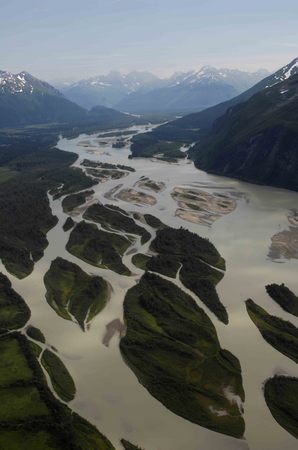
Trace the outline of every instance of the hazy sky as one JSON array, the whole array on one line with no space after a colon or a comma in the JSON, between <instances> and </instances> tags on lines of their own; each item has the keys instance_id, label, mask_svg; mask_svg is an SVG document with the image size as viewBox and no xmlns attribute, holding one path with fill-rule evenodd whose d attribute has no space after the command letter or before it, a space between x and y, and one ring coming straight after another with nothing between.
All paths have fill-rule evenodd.
<instances>
[{"instance_id":1,"label":"hazy sky","mask_svg":"<svg viewBox=\"0 0 298 450\"><path fill-rule=\"evenodd\" d=\"M15 72L25 69L35 75L48 80L63 78L79 78L107 72L112 69L126 72L132 70L150 70L160 75L165 76L175 71L197 68L207 64L219 67L227 67L253 70L262 67L272 70L282 66L298 55L298 0L91 0L0 0L0 69Z\"/></svg>"}]
</instances>

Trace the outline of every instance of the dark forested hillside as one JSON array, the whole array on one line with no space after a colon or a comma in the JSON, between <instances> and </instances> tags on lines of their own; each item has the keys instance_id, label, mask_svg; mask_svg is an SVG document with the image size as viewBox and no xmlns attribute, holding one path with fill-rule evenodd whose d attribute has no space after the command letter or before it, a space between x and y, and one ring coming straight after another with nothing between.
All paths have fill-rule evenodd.
<instances>
[{"instance_id":1,"label":"dark forested hillside","mask_svg":"<svg viewBox=\"0 0 298 450\"><path fill-rule=\"evenodd\" d=\"M262 90L247 101L228 110L226 114L216 121L209 135L198 143L191 153L197 167L211 172L243 179L258 183L298 190L298 75L294 75L288 79L269 88Z\"/></svg>"}]
</instances>

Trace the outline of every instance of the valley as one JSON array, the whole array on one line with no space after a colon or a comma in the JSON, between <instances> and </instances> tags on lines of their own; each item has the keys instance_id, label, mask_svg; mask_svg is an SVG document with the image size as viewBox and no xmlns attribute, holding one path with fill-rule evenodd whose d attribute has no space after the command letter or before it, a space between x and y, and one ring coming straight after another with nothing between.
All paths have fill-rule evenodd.
<instances>
[{"instance_id":1,"label":"valley","mask_svg":"<svg viewBox=\"0 0 298 450\"><path fill-rule=\"evenodd\" d=\"M48 344L58 350L59 357L76 385L74 399L69 402L69 407L97 427L111 442L114 449L139 448L147 450L180 450L182 446L195 450L200 446L206 450L260 450L280 450L281 446L288 450L292 450L295 438L275 422L261 391L262 384L273 375L281 372L293 377L296 373L296 364L267 344L247 314L244 301L251 296L271 314L292 322L297 326L297 319L283 310L266 294L265 285L272 283L284 284L297 293L296 274L298 263L297 257L273 259L267 257L272 237L281 228L296 227L287 220L297 201L297 193L248 184L238 181L206 174L198 170L184 157L174 165L153 157L128 159L130 146L119 149L112 147L119 136L100 137L97 133L93 135L81 135L72 139L60 138L58 145L67 161L71 158L76 175L68 175L70 181L59 186L59 177L50 176L52 193L48 196L51 214L57 218L46 235L48 244L34 264L34 271L16 279L1 263L1 272L11 280L14 289L23 296L31 311L30 324L42 331ZM234 380L236 388L228 389L215 400L208 420L199 417L195 419L180 411L179 400L175 406L167 404L166 393L153 393L149 373L143 375L143 386L138 382L140 366L136 370L136 362L130 362L132 370L121 357L119 342L127 353L129 322L123 322L123 301L128 292L138 292L146 264L156 258L152 269L164 284L180 291L182 299L191 297L194 306L210 324L217 336L221 348L231 352L240 363L244 392L239 384L239 371ZM165 253L168 227L172 232L177 246L180 227L187 233L209 239L216 249L211 251L212 259L207 258L211 279L216 281L218 298L226 309L229 320L218 320L216 310L204 303L204 296L186 281L192 270L183 252L170 244L171 251ZM48 298L43 279L57 257L68 261L57 298L62 299L59 308ZM78 169L99 168L98 161L102 170L124 170L128 174L120 179L109 177L104 183L86 184L84 177L77 178ZM176 214L178 200L195 212L201 207L204 214L218 214L217 221L185 221ZM88 303L79 308L80 295L65 297L76 278L85 282L83 291L88 292ZM110 289L108 297L92 298L90 284L92 278L101 278ZM186 338L190 344L188 351L193 352L189 322L192 313L188 312L184 319L187 333L182 328L176 338L183 347ZM148 343L156 331L148 317L148 335L144 336L144 345ZM270 426L270 437L255 426L261 421ZM66 219L71 217L75 223L69 231L62 230ZM172 327L159 317L158 321L168 333ZM112 260L106 259L105 246L114 251ZM192 379L197 379L200 367L192 367ZM62 394L68 397L74 394L70 381L64 373L71 390ZM237 389L242 405L233 401ZM126 129L144 132L144 126ZM207 369L217 362L208 359ZM55 369L63 372L63 367L54 363ZM158 359L158 347L151 357ZM148 195L155 202L144 202ZM171 252L177 253L179 257L172 259ZM78 153L78 159L73 158L72 152ZM231 406L231 415L224 416ZM176 199L173 193L184 196ZM84 146L76 144L88 140ZM177 319L168 315L168 321ZM181 271L182 262L187 270ZM244 433L244 439L237 439Z\"/></svg>"}]
</instances>

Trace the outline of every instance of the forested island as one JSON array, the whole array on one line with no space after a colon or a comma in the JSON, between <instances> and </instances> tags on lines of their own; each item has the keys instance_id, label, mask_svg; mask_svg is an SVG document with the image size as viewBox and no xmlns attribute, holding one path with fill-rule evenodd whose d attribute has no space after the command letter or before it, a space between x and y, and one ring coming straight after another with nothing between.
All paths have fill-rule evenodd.
<instances>
[{"instance_id":1,"label":"forested island","mask_svg":"<svg viewBox=\"0 0 298 450\"><path fill-rule=\"evenodd\" d=\"M297 403L298 393L298 379L293 377L281 376L275 376L266 381L264 388L264 394L267 405L276 421L286 430L296 438L298 439L298 424L297 420L298 414L298 407Z\"/></svg>"},{"instance_id":2,"label":"forested island","mask_svg":"<svg viewBox=\"0 0 298 450\"><path fill-rule=\"evenodd\" d=\"M51 264L50 268L43 279L47 290L46 295L47 301L54 310L63 318L69 320L76 320L84 332L92 320L105 306L109 298L109 292L110 288L108 284L102 277L96 276L91 276L86 273L77 265L62 258L58 257Z\"/></svg>"},{"instance_id":3,"label":"forested island","mask_svg":"<svg viewBox=\"0 0 298 450\"><path fill-rule=\"evenodd\" d=\"M288 287L283 284L280 285L276 284L266 285L267 292L273 300L277 302L284 310L298 317L298 298Z\"/></svg>"},{"instance_id":4,"label":"forested island","mask_svg":"<svg viewBox=\"0 0 298 450\"><path fill-rule=\"evenodd\" d=\"M298 362L298 329L290 322L271 315L249 298L246 302L247 311L251 319L257 327L265 340L276 349L296 362Z\"/></svg>"},{"instance_id":5,"label":"forested island","mask_svg":"<svg viewBox=\"0 0 298 450\"><path fill-rule=\"evenodd\" d=\"M134 255L133 260L134 264L144 270L148 270L159 273L174 278L178 275L182 283L199 297L204 304L224 323L228 324L228 314L223 304L221 303L215 288L217 283L224 277L225 262L211 242L183 228L177 229L166 227L162 227L157 223L158 228L155 239L150 243L150 249L153 253L153 256L141 255L142 254Z\"/></svg>"},{"instance_id":6,"label":"forested island","mask_svg":"<svg viewBox=\"0 0 298 450\"><path fill-rule=\"evenodd\" d=\"M124 300L124 316L127 326L127 332L121 341L120 348L125 360L148 391L168 408L177 414L200 425L215 431L240 438L244 432L244 421L242 417L242 408L237 400L244 401L244 391L242 386L241 369L238 359L228 351L221 349L214 326L208 317L193 299L173 284L156 275L146 273L137 285L129 290Z\"/></svg>"}]
</instances>

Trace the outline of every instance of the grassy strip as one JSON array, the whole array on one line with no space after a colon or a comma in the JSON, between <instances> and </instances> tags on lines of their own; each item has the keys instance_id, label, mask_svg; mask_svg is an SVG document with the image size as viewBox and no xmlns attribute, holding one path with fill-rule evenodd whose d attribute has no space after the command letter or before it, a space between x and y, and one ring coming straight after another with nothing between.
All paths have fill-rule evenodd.
<instances>
[{"instance_id":1,"label":"grassy strip","mask_svg":"<svg viewBox=\"0 0 298 450\"><path fill-rule=\"evenodd\" d=\"M77 265L68 261L58 257L51 264L50 268L43 279L47 290L46 297L47 301L54 310L62 317L68 320L72 320L73 315L83 331L91 320L105 307L108 299L108 284L104 279L98 276L91 276L86 273Z\"/></svg>"},{"instance_id":2,"label":"grassy strip","mask_svg":"<svg viewBox=\"0 0 298 450\"><path fill-rule=\"evenodd\" d=\"M251 319L257 327L265 340L276 349L296 362L298 362L298 329L291 323L271 315L266 311L255 303L250 298L246 302L247 311Z\"/></svg>"},{"instance_id":3,"label":"grassy strip","mask_svg":"<svg viewBox=\"0 0 298 450\"><path fill-rule=\"evenodd\" d=\"M277 422L286 430L296 438L298 439L298 423L297 419L298 415L298 379L282 376L275 376L265 382L264 392L265 400L271 413Z\"/></svg>"},{"instance_id":4,"label":"grassy strip","mask_svg":"<svg viewBox=\"0 0 298 450\"><path fill-rule=\"evenodd\" d=\"M127 325L127 332L120 345L121 351L127 363L135 373L139 380L148 390L155 397L172 411L188 420L215 431L240 438L244 432L244 422L237 403L228 399L228 391L244 399L240 365L238 359L229 352L220 348L215 328L209 318L193 299L171 283L155 275L146 273L142 278L139 284L129 290L124 300L124 315Z\"/></svg>"},{"instance_id":5,"label":"grassy strip","mask_svg":"<svg viewBox=\"0 0 298 450\"><path fill-rule=\"evenodd\" d=\"M42 355L42 359L41 360L42 364L48 373L51 379L54 388L59 397L63 400L67 402L73 400L76 391L74 383L72 378L67 369L61 360L52 352L48 350L45 350Z\"/></svg>"}]
</instances>

